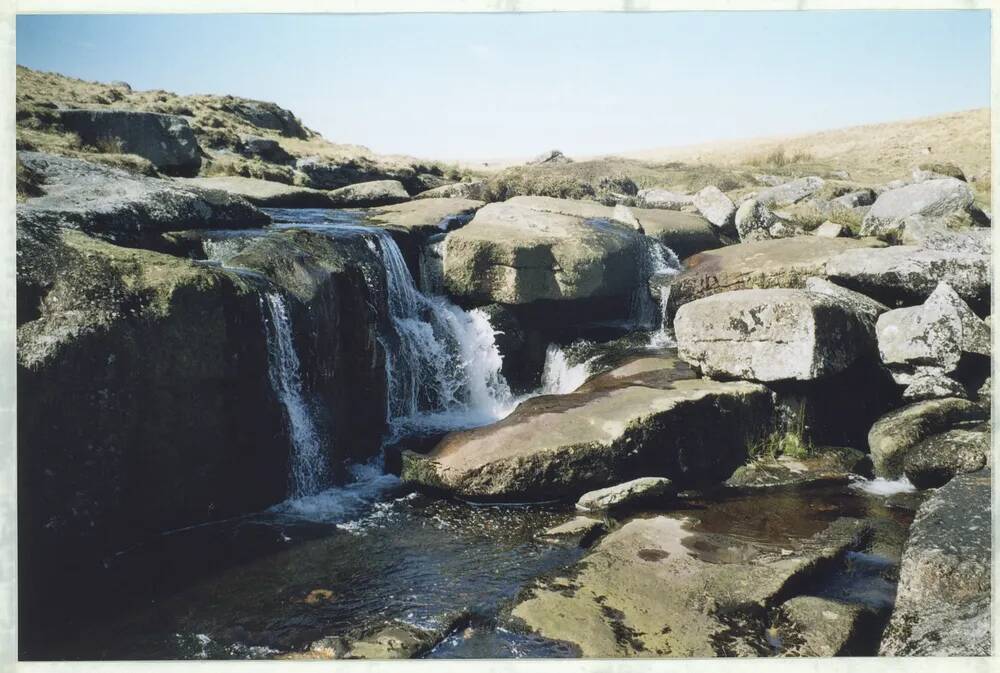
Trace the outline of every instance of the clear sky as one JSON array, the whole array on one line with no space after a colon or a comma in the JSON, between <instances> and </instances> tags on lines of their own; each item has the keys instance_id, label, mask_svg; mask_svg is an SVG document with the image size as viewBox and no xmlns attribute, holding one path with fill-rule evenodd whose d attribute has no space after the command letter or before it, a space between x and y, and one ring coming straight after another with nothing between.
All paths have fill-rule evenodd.
<instances>
[{"instance_id":1,"label":"clear sky","mask_svg":"<svg viewBox=\"0 0 1000 673\"><path fill-rule=\"evenodd\" d=\"M158 88L183 93L224 93L275 101L333 141L363 144L375 150L446 159L520 157L557 147L572 156L691 144L722 139L787 134L989 106L989 11L845 12L745 12L380 15L105 15L19 16L17 20L17 63L97 81L123 80L140 89Z\"/></svg>"}]
</instances>

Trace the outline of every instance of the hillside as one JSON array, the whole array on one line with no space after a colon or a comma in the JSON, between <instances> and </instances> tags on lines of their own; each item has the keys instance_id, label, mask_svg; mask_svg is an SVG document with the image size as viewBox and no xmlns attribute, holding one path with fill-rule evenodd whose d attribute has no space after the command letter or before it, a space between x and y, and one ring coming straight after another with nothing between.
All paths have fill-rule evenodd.
<instances>
[{"instance_id":1,"label":"hillside","mask_svg":"<svg viewBox=\"0 0 1000 673\"><path fill-rule=\"evenodd\" d=\"M850 127L800 135L717 142L682 147L653 149L623 154L627 158L655 162L676 161L734 166L765 162L768 156L782 150L787 157L801 156L817 162L835 165L848 172L857 180L872 182L891 180L907 173L912 166L925 161L945 161L955 163L970 177L982 177L990 172L990 109L976 109L937 116L894 122Z\"/></svg>"}]
</instances>

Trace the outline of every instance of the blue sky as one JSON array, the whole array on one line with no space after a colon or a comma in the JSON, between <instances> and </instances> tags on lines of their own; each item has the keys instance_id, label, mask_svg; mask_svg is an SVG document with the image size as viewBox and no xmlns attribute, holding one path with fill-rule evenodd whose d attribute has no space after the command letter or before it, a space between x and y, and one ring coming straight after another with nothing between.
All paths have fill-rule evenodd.
<instances>
[{"instance_id":1,"label":"blue sky","mask_svg":"<svg viewBox=\"0 0 1000 673\"><path fill-rule=\"evenodd\" d=\"M19 16L17 20L17 63L99 82L125 79L135 88L158 88L183 93L226 93L274 101L296 113L306 125L334 141L364 144L375 150L444 159L518 157L557 147L571 155L597 154L756 136L786 134L989 106L989 15L988 11L844 12L722 12L394 15L103 15Z\"/></svg>"}]
</instances>

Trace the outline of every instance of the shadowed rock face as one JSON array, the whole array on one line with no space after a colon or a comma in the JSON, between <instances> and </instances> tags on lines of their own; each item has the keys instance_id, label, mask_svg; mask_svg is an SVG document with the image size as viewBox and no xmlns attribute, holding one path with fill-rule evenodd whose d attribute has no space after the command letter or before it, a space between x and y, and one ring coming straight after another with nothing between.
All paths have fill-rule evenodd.
<instances>
[{"instance_id":1,"label":"shadowed rock face","mask_svg":"<svg viewBox=\"0 0 1000 673\"><path fill-rule=\"evenodd\" d=\"M695 379L692 371L673 357L640 357L592 380L570 395L537 397L522 404L512 415L492 426L449 434L429 455L404 454L403 479L417 485L453 492L463 497L488 500L543 500L576 496L588 490L643 476L664 476L681 485L724 480L745 459L747 442L771 418L771 395L764 387L744 382L726 383Z\"/></svg>"},{"instance_id":2,"label":"shadowed rock face","mask_svg":"<svg viewBox=\"0 0 1000 673\"><path fill-rule=\"evenodd\" d=\"M922 504L911 527L910 536L903 555L895 609L880 646L880 654L892 656L916 655L921 656L982 656L991 654L990 606L991 590L991 567L990 470L955 477Z\"/></svg>"},{"instance_id":3,"label":"shadowed rock face","mask_svg":"<svg viewBox=\"0 0 1000 673\"><path fill-rule=\"evenodd\" d=\"M110 142L119 144L121 152L133 154L146 158L158 169L164 173L174 175L196 175L201 167L201 151L193 132L184 117L146 112L107 109L103 110L64 110L59 113L59 119L63 126L79 135L83 143L93 146Z\"/></svg>"},{"instance_id":4,"label":"shadowed rock face","mask_svg":"<svg viewBox=\"0 0 1000 673\"><path fill-rule=\"evenodd\" d=\"M826 266L826 278L865 294L892 307L921 303L928 298L941 281L947 283L981 316L988 312L990 293L990 258L988 254L934 250L912 246L893 246L888 248L865 250L849 250L829 260Z\"/></svg>"}]
</instances>

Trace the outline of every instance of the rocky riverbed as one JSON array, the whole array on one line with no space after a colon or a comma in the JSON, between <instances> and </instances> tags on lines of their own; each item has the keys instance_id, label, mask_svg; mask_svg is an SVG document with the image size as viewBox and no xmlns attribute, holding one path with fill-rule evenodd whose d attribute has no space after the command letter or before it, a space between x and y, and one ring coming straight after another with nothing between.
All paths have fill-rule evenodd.
<instances>
[{"instance_id":1,"label":"rocky riverbed","mask_svg":"<svg viewBox=\"0 0 1000 673\"><path fill-rule=\"evenodd\" d=\"M683 190L652 166L619 160L581 170L572 185L556 178L574 162L557 151L501 177L461 176L415 160L342 155L276 105L227 97L177 97L172 105L121 86L66 82L53 99L48 77L26 71L19 92L17 256L20 645L22 659L291 658L963 655L990 654L991 294L990 216L958 167L937 161L887 184L861 184L833 168L803 175L755 173Z\"/></svg>"}]
</instances>

